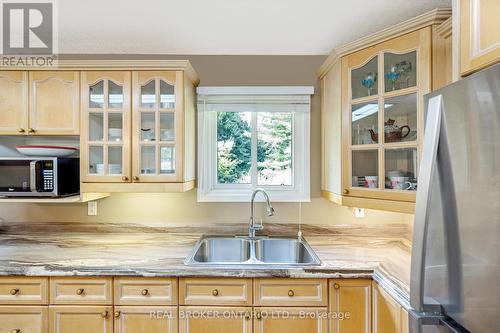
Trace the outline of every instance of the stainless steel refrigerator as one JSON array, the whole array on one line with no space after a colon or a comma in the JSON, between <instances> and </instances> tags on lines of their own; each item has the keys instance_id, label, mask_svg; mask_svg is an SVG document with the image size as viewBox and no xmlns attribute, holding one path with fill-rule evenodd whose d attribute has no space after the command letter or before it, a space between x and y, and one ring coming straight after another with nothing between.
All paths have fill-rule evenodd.
<instances>
[{"instance_id":1,"label":"stainless steel refrigerator","mask_svg":"<svg viewBox=\"0 0 500 333\"><path fill-rule=\"evenodd\" d=\"M500 63L425 96L426 110L425 136L420 168L413 237L410 297L410 333L459 332L488 333L500 332Z\"/></svg>"}]
</instances>

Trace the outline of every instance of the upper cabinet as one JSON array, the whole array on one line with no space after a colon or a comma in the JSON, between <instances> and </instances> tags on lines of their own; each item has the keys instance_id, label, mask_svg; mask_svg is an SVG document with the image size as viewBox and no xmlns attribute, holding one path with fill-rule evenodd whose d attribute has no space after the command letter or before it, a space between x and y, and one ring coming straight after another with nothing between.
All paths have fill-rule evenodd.
<instances>
[{"instance_id":1,"label":"upper cabinet","mask_svg":"<svg viewBox=\"0 0 500 333\"><path fill-rule=\"evenodd\" d=\"M2 113L0 119L0 135L78 135L80 127L79 118L79 71L35 71L31 72L23 71L0 71L0 109Z\"/></svg>"},{"instance_id":2,"label":"upper cabinet","mask_svg":"<svg viewBox=\"0 0 500 333\"><path fill-rule=\"evenodd\" d=\"M81 85L82 89L81 118L81 181L86 182L129 182L131 178L131 132L131 107L130 103L131 73L127 71L111 71L107 72L82 72Z\"/></svg>"},{"instance_id":3,"label":"upper cabinet","mask_svg":"<svg viewBox=\"0 0 500 333\"><path fill-rule=\"evenodd\" d=\"M500 61L500 29L498 25L498 16L500 12L500 1L496 0L460 0L459 3L460 16L459 14L460 26L460 71L462 75L467 75Z\"/></svg>"},{"instance_id":4,"label":"upper cabinet","mask_svg":"<svg viewBox=\"0 0 500 333\"><path fill-rule=\"evenodd\" d=\"M343 160L345 172L343 174L343 194L348 196L403 201L414 201L417 184L418 162L423 124L423 107L422 98L424 94L430 91L430 79L431 31L429 27L351 54L342 59L342 80L346 82L342 91L343 147Z\"/></svg>"},{"instance_id":5,"label":"upper cabinet","mask_svg":"<svg viewBox=\"0 0 500 333\"><path fill-rule=\"evenodd\" d=\"M79 71L39 71L29 73L30 102L29 123L30 125L27 132L42 135L78 135L80 126L79 119Z\"/></svg>"},{"instance_id":6,"label":"upper cabinet","mask_svg":"<svg viewBox=\"0 0 500 333\"><path fill-rule=\"evenodd\" d=\"M447 51L443 34L438 35L439 28L444 29L441 25L451 14L451 10L435 10L412 20L341 47L332 53L320 70L321 85L322 133L322 184L323 196L336 203L349 206L413 213L416 194L424 125L424 95L433 90L434 76L439 86L451 82L451 57L442 57ZM439 47L434 44L438 37L443 38Z\"/></svg>"},{"instance_id":7,"label":"upper cabinet","mask_svg":"<svg viewBox=\"0 0 500 333\"><path fill-rule=\"evenodd\" d=\"M183 145L184 125L183 102L183 78L182 71L166 71L162 72L133 72L133 169L134 181L153 182L182 181Z\"/></svg>"},{"instance_id":8,"label":"upper cabinet","mask_svg":"<svg viewBox=\"0 0 500 333\"><path fill-rule=\"evenodd\" d=\"M24 71L0 71L0 134L7 135L23 135L27 133L28 126L28 110L29 106L28 99L28 72Z\"/></svg>"}]
</instances>

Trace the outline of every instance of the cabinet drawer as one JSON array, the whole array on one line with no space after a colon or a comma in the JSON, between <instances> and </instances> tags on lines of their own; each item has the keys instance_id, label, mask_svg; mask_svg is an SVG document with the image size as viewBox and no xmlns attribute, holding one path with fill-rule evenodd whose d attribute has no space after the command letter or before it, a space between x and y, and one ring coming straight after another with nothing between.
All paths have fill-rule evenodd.
<instances>
[{"instance_id":1,"label":"cabinet drawer","mask_svg":"<svg viewBox=\"0 0 500 333\"><path fill-rule=\"evenodd\" d=\"M93 304L97 305L108 304L112 304L112 278L82 278L67 277L63 278L50 278L50 304Z\"/></svg>"},{"instance_id":2,"label":"cabinet drawer","mask_svg":"<svg viewBox=\"0 0 500 333\"><path fill-rule=\"evenodd\" d=\"M32 304L36 305L41 304L48 304L48 278L15 277L5 277L0 279L0 304Z\"/></svg>"},{"instance_id":3,"label":"cabinet drawer","mask_svg":"<svg viewBox=\"0 0 500 333\"><path fill-rule=\"evenodd\" d=\"M114 283L114 301L115 305L176 305L178 298L177 278L156 278L152 279L144 278L115 278Z\"/></svg>"},{"instance_id":4,"label":"cabinet drawer","mask_svg":"<svg viewBox=\"0 0 500 333\"><path fill-rule=\"evenodd\" d=\"M256 279L254 282L255 295L254 304L262 306L327 306L327 279Z\"/></svg>"},{"instance_id":5,"label":"cabinet drawer","mask_svg":"<svg viewBox=\"0 0 500 333\"><path fill-rule=\"evenodd\" d=\"M252 279L246 279L233 278L223 279L198 278L184 278L179 280L179 297L181 305L252 305Z\"/></svg>"},{"instance_id":6,"label":"cabinet drawer","mask_svg":"<svg viewBox=\"0 0 500 333\"><path fill-rule=\"evenodd\" d=\"M35 333L48 333L48 306L0 306L0 333L24 332Z\"/></svg>"},{"instance_id":7,"label":"cabinet drawer","mask_svg":"<svg viewBox=\"0 0 500 333\"><path fill-rule=\"evenodd\" d=\"M50 333L113 333L113 306L49 306L49 324Z\"/></svg>"}]
</instances>

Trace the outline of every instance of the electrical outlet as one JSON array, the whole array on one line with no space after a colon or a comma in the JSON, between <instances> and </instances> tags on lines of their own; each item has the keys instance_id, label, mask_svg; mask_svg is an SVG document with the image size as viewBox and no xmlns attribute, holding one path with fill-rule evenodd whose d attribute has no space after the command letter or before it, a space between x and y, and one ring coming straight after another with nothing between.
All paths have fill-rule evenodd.
<instances>
[{"instance_id":1,"label":"electrical outlet","mask_svg":"<svg viewBox=\"0 0 500 333\"><path fill-rule=\"evenodd\" d=\"M88 216L97 216L97 201L89 201L88 204L88 213L87 211Z\"/></svg>"},{"instance_id":2,"label":"electrical outlet","mask_svg":"<svg viewBox=\"0 0 500 333\"><path fill-rule=\"evenodd\" d=\"M364 218L365 216L365 210L362 208L355 208L354 214L356 218Z\"/></svg>"}]
</instances>

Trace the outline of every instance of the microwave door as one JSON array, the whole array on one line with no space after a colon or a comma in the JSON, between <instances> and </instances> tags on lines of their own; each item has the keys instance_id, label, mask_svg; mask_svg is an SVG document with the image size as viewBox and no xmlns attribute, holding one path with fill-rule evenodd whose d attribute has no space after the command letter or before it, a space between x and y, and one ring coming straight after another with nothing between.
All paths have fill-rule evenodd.
<instances>
[{"instance_id":1,"label":"microwave door","mask_svg":"<svg viewBox=\"0 0 500 333\"><path fill-rule=\"evenodd\" d=\"M21 160L0 160L0 195L9 195L9 193L15 194L16 193L31 193L31 175L30 160Z\"/></svg>"}]
</instances>

